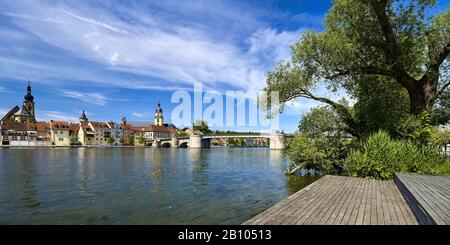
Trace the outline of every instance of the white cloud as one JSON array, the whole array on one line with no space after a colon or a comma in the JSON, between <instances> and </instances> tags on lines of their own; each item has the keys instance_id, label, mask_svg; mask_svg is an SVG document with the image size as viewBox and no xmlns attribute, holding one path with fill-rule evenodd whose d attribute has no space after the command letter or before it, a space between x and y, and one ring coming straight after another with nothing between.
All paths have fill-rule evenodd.
<instances>
[{"instance_id":1,"label":"white cloud","mask_svg":"<svg viewBox=\"0 0 450 245\"><path fill-rule=\"evenodd\" d=\"M300 36L300 31L291 32L285 31L278 33L277 30L271 28L267 28L258 31L253 34L247 41L249 43L250 47L248 51L249 54L261 56L270 61L277 61L289 59L291 54L290 45L294 43Z\"/></svg>"},{"instance_id":2,"label":"white cloud","mask_svg":"<svg viewBox=\"0 0 450 245\"><path fill-rule=\"evenodd\" d=\"M39 114L37 118L38 121L48 121L52 120L59 121L65 121L74 123L78 122L78 118L74 116L66 114L62 112L56 111L47 111L43 110L45 111L39 111Z\"/></svg>"},{"instance_id":3,"label":"white cloud","mask_svg":"<svg viewBox=\"0 0 450 245\"><path fill-rule=\"evenodd\" d=\"M106 105L107 99L103 94L97 93L96 92L90 93L84 93L76 91L70 90L64 90L61 95L67 97L76 99L80 100L84 102L90 103L98 105Z\"/></svg>"},{"instance_id":4,"label":"white cloud","mask_svg":"<svg viewBox=\"0 0 450 245\"><path fill-rule=\"evenodd\" d=\"M145 113L132 112L132 116L134 116L136 118L142 118L147 117L147 114Z\"/></svg>"},{"instance_id":5,"label":"white cloud","mask_svg":"<svg viewBox=\"0 0 450 245\"><path fill-rule=\"evenodd\" d=\"M4 3L9 11L12 22L19 28L46 43L67 51L75 57L95 63L104 69L114 72L130 74L167 81L171 87L189 87L195 82L202 81L214 88L226 86L247 91L258 90L265 86L265 74L275 60L283 59L289 56L289 45L298 37L299 31L289 32L282 32L269 28L264 28L251 11L240 10L220 1L214 1L206 3L195 1L189 4L182 4L178 1L150 3L164 9L156 12L154 6L149 7L144 4L126 8L122 6L112 9L127 17L121 18L111 9L86 4L66 3L58 3L43 1L17 1ZM121 79L114 78L107 81L110 86L135 88L136 83L126 82ZM143 87L154 87L162 86L147 79L141 81ZM228 39L236 36L243 37L247 36L249 49L241 44L241 40ZM51 67L52 64L47 64L44 70L58 70L57 66ZM53 21L33 21L33 19L49 19ZM97 80L93 74L93 81L103 83L101 78ZM43 73L37 71L33 74L38 76ZM72 72L77 78L76 68ZM249 30L260 30L254 33Z\"/></svg>"}]
</instances>

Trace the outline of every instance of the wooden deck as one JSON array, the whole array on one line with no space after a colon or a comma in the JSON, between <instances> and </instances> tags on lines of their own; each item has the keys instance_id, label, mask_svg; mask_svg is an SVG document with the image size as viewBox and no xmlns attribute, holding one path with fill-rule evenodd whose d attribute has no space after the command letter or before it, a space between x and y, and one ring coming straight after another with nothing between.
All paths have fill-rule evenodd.
<instances>
[{"instance_id":1,"label":"wooden deck","mask_svg":"<svg viewBox=\"0 0 450 245\"><path fill-rule=\"evenodd\" d=\"M418 222L399 190L394 183L394 181L379 181L360 178L336 176L327 175L318 180L270 208L244 223L248 225L291 225L298 224L361 225L413 225L418 224Z\"/></svg>"},{"instance_id":2,"label":"wooden deck","mask_svg":"<svg viewBox=\"0 0 450 245\"><path fill-rule=\"evenodd\" d=\"M427 224L450 225L450 176L436 176L413 174L395 174L395 181L401 192L417 218L420 224Z\"/></svg>"}]
</instances>

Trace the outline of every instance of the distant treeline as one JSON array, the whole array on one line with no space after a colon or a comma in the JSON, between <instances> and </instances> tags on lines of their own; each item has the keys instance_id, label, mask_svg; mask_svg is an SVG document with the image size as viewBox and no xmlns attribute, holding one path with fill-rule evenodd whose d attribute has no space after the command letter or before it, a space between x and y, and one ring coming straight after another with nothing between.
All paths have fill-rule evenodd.
<instances>
[{"instance_id":1,"label":"distant treeline","mask_svg":"<svg viewBox=\"0 0 450 245\"><path fill-rule=\"evenodd\" d=\"M213 130L209 132L205 135L259 135L262 133L258 132L243 132L231 131L227 131Z\"/></svg>"}]
</instances>

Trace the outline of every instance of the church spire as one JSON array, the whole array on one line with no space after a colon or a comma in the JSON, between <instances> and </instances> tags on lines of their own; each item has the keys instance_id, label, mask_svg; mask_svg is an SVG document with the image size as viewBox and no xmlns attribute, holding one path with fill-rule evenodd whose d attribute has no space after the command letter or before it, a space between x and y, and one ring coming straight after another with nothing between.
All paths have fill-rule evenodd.
<instances>
[{"instance_id":1,"label":"church spire","mask_svg":"<svg viewBox=\"0 0 450 245\"><path fill-rule=\"evenodd\" d=\"M82 122L87 122L88 120L88 119L85 113L85 109L84 111L83 109L82 114L79 119L81 123Z\"/></svg>"},{"instance_id":2,"label":"church spire","mask_svg":"<svg viewBox=\"0 0 450 245\"><path fill-rule=\"evenodd\" d=\"M26 95L24 97L25 101L28 101L33 102L34 100L34 98L31 93L31 88L30 81L27 82L27 87L26 91L27 91Z\"/></svg>"}]
</instances>

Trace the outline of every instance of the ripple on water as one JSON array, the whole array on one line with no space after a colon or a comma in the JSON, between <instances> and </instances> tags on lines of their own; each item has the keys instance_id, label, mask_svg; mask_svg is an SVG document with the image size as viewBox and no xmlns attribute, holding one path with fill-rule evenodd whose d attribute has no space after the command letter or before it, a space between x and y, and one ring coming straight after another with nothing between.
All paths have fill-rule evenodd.
<instances>
[{"instance_id":1,"label":"ripple on water","mask_svg":"<svg viewBox=\"0 0 450 245\"><path fill-rule=\"evenodd\" d=\"M88 148L46 149L32 150L23 148L12 151L0 149L0 214L0 223L25 224L29 223L46 224L239 224L314 181L314 177L287 177L282 173L289 163L280 154L276 154L265 148L215 148L208 150L180 149L114 148Z\"/></svg>"}]
</instances>

